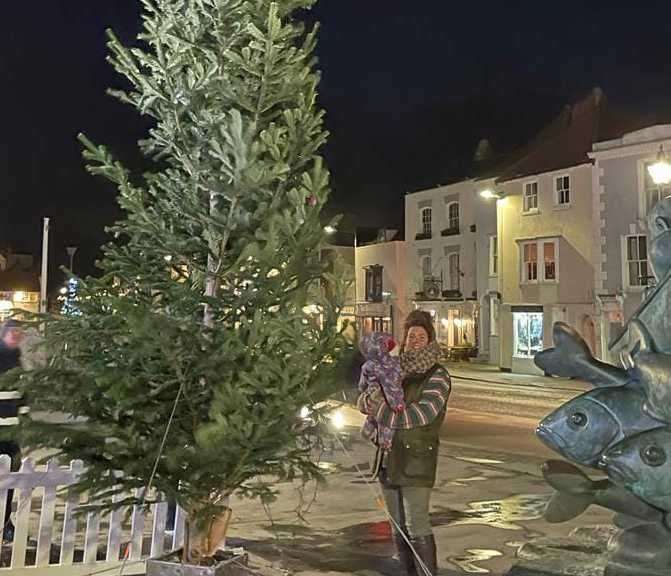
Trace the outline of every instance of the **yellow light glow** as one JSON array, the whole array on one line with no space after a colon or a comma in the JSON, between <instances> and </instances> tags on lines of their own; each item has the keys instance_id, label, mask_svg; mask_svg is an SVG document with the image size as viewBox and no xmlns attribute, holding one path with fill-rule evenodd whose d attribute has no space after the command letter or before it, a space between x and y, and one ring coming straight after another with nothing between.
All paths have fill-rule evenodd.
<instances>
[{"instance_id":1,"label":"yellow light glow","mask_svg":"<svg viewBox=\"0 0 671 576\"><path fill-rule=\"evenodd\" d=\"M14 303L15 302L22 302L26 301L27 297L26 293L22 291L16 291L13 296Z\"/></svg>"},{"instance_id":2,"label":"yellow light glow","mask_svg":"<svg viewBox=\"0 0 671 576\"><path fill-rule=\"evenodd\" d=\"M12 310L13 306L13 302L6 300L0 300L0 312L6 312Z\"/></svg>"},{"instance_id":3,"label":"yellow light glow","mask_svg":"<svg viewBox=\"0 0 671 576\"><path fill-rule=\"evenodd\" d=\"M334 427L339 430L343 429L345 426L345 418L343 413L339 409L331 414L331 422Z\"/></svg>"},{"instance_id":4,"label":"yellow light glow","mask_svg":"<svg viewBox=\"0 0 671 576\"><path fill-rule=\"evenodd\" d=\"M337 230L334 226L328 225L324 227L324 232L329 235L334 234L338 231Z\"/></svg>"},{"instance_id":5,"label":"yellow light glow","mask_svg":"<svg viewBox=\"0 0 671 576\"><path fill-rule=\"evenodd\" d=\"M653 181L657 185L668 185L671 181L671 166L665 157L658 157L658 161L648 167L648 171Z\"/></svg>"},{"instance_id":6,"label":"yellow light glow","mask_svg":"<svg viewBox=\"0 0 671 576\"><path fill-rule=\"evenodd\" d=\"M488 189L483 190L480 192L480 196L484 199L489 200L496 198L500 197L499 196L494 190L488 188Z\"/></svg>"}]
</instances>

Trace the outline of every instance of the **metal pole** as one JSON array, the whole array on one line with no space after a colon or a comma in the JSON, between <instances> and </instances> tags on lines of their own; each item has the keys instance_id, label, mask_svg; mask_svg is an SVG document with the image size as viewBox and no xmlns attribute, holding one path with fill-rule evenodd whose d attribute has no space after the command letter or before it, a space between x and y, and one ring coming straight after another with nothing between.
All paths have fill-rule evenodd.
<instances>
[{"instance_id":1,"label":"metal pole","mask_svg":"<svg viewBox=\"0 0 671 576\"><path fill-rule=\"evenodd\" d=\"M46 313L47 309L47 288L48 266L48 254L49 232L49 218L44 218L43 223L43 240L42 251L41 274L41 287L40 310L41 313Z\"/></svg>"},{"instance_id":2,"label":"metal pole","mask_svg":"<svg viewBox=\"0 0 671 576\"><path fill-rule=\"evenodd\" d=\"M357 255L357 229L355 225L354 230L354 323L357 335L361 332L359 330L358 313L357 286L358 278Z\"/></svg>"},{"instance_id":3,"label":"metal pole","mask_svg":"<svg viewBox=\"0 0 671 576\"><path fill-rule=\"evenodd\" d=\"M70 261L70 266L69 271L74 274L74 257L77 251L77 247L75 246L69 246L65 249L69 257Z\"/></svg>"},{"instance_id":4,"label":"metal pole","mask_svg":"<svg viewBox=\"0 0 671 576\"><path fill-rule=\"evenodd\" d=\"M357 245L357 236L356 227L354 230L354 241L355 263L355 276L354 291L354 295L355 305L357 301L357 281L356 283L357 275L356 263Z\"/></svg>"}]
</instances>

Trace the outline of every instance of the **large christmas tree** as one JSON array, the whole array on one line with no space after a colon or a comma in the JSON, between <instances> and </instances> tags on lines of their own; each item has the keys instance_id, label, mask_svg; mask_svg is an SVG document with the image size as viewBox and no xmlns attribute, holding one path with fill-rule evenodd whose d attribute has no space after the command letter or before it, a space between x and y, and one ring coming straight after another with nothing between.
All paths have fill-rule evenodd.
<instances>
[{"instance_id":1,"label":"large christmas tree","mask_svg":"<svg viewBox=\"0 0 671 576\"><path fill-rule=\"evenodd\" d=\"M314 0L142 0L144 29L137 48L127 48L110 32L111 63L129 82L128 89L112 93L154 121L142 148L157 168L141 177L131 174L105 149L82 137L89 170L116 183L125 218L113 227L114 241L104 248L100 277L80 281L76 313L46 320L49 365L21 375L21 385L29 394L33 411L60 411L77 418L66 424L49 424L26 417L19 428L23 444L30 448L56 448L65 459L83 459L87 468L80 487L103 499L151 486L181 503L192 523L207 532L234 492L266 497L273 492L267 478L315 477L319 471L310 458L314 431L301 425L298 413L326 396L333 385L344 344L335 329L341 292L336 276L326 270L318 255L325 238L319 213L328 196L328 175L317 152L326 138L316 100L317 75L313 68L314 30L306 30L297 18Z\"/></svg>"}]
</instances>

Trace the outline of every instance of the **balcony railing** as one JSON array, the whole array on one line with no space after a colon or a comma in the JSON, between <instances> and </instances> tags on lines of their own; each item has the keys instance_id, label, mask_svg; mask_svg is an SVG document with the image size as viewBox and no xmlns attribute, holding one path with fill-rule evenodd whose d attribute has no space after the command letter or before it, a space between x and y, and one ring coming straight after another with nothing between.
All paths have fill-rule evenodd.
<instances>
[{"instance_id":1,"label":"balcony railing","mask_svg":"<svg viewBox=\"0 0 671 576\"><path fill-rule=\"evenodd\" d=\"M460 227L458 226L453 226L445 229L440 233L443 237L459 235L460 233Z\"/></svg>"},{"instance_id":2,"label":"balcony railing","mask_svg":"<svg viewBox=\"0 0 671 576\"><path fill-rule=\"evenodd\" d=\"M415 238L417 240L427 240L432 238L432 234L430 232L428 233L418 233Z\"/></svg>"},{"instance_id":3,"label":"balcony railing","mask_svg":"<svg viewBox=\"0 0 671 576\"><path fill-rule=\"evenodd\" d=\"M447 289L442 292L442 294L443 298L448 299L462 299L463 295L460 289Z\"/></svg>"}]
</instances>

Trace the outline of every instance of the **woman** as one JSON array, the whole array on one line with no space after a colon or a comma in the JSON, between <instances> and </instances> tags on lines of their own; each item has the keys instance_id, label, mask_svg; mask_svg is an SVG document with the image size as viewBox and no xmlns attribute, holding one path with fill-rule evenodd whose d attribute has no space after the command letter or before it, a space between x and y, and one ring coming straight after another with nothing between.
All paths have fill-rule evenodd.
<instances>
[{"instance_id":1,"label":"woman","mask_svg":"<svg viewBox=\"0 0 671 576\"><path fill-rule=\"evenodd\" d=\"M364 394L359 398L359 407L365 413L373 415L378 422L395 430L391 451L383 457L378 474L389 513L393 519L392 533L403 573L409 576L426 576L425 566L432 576L437 575L436 547L429 516L430 495L435 483L440 432L446 412L451 386L448 371L439 364L440 349L435 339L435 330L429 313L417 310L409 314L405 323L405 331L401 353L401 364L404 376L405 410L395 413L379 396ZM412 544L412 549L399 532L400 527ZM413 547L421 562L413 554Z\"/></svg>"}]
</instances>

